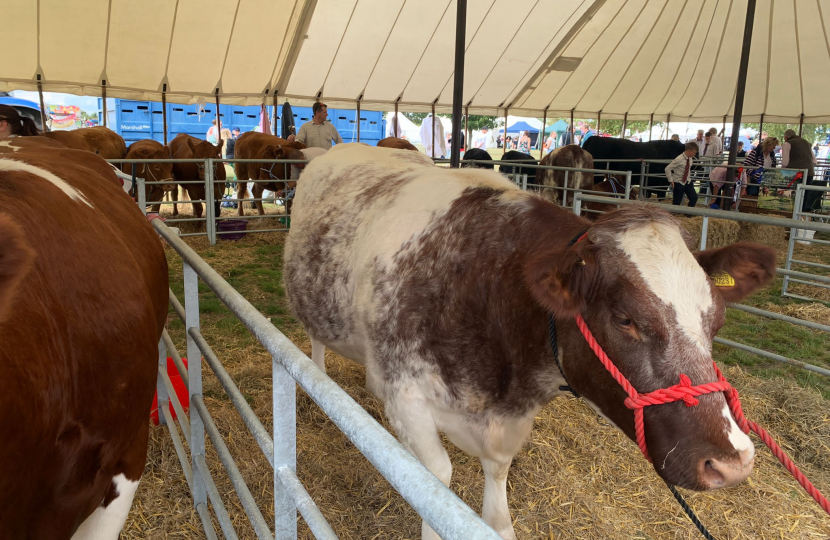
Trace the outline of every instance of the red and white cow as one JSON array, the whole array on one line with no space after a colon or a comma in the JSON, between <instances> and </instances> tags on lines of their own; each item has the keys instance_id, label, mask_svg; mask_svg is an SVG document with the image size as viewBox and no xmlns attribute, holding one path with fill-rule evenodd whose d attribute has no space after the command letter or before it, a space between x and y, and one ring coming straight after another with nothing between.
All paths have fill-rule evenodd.
<instances>
[{"instance_id":1,"label":"red and white cow","mask_svg":"<svg viewBox=\"0 0 830 540\"><path fill-rule=\"evenodd\" d=\"M158 368L158 342L166 319L168 286L167 266L160 240L130 197L123 190L111 167L101 157L86 151L33 146L0 156L0 427L0 539L116 540L124 523L145 464L149 429L148 420Z\"/></svg>"},{"instance_id":2,"label":"red and white cow","mask_svg":"<svg viewBox=\"0 0 830 540\"><path fill-rule=\"evenodd\" d=\"M312 339L312 359L324 370L324 347L366 365L367 387L385 402L385 410L400 439L445 485L450 483L452 467L438 433L443 432L456 446L481 459L485 477L483 518L506 539L515 539L507 502L506 484L509 465L529 434L536 414L569 384L624 433L634 439L633 413L623 404L626 395L593 354L573 320L580 313L605 351L638 391L645 392L676 385L682 372L696 385L716 381L711 352L713 337L724 322L725 301L736 301L773 278L776 254L765 246L742 243L693 255L677 221L665 211L647 206L628 207L589 222L533 194L522 191L495 172L471 169L450 170L433 166L431 160L415 152L341 144L307 166L297 190L292 225L286 247L284 276L292 307ZM735 485L752 470L754 446L731 417L722 393L703 395L695 408L672 402L645 411L645 434L656 473L672 484L699 490ZM546 326L550 312L556 316L562 375L555 364ZM736 285L718 289L707 274L729 271ZM424 524L423 538L436 538L434 531ZM586 230L587 238L571 245Z\"/></svg>"},{"instance_id":3,"label":"red and white cow","mask_svg":"<svg viewBox=\"0 0 830 540\"><path fill-rule=\"evenodd\" d=\"M587 169L594 169L593 156L577 145L566 145L553 150L542 158L539 165ZM566 179L566 171L546 169L542 169L537 174L538 184L553 187L561 189L542 189L542 195L547 199L565 206L573 206L573 192L563 190ZM567 171L567 188L572 189L578 189L587 192L594 187L594 173Z\"/></svg>"}]
</instances>

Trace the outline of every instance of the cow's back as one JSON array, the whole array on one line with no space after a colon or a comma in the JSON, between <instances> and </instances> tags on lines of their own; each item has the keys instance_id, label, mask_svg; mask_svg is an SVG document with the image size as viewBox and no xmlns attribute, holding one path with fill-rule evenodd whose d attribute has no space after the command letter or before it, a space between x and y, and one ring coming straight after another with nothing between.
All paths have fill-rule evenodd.
<instances>
[{"instance_id":1,"label":"cow's back","mask_svg":"<svg viewBox=\"0 0 830 540\"><path fill-rule=\"evenodd\" d=\"M555 149L542 158L539 165L585 169L594 169L594 164L591 154L577 145L567 145ZM537 175L537 180L540 185L561 188L565 185L566 171L547 169L542 169ZM594 185L593 173L583 172L569 172L567 176L568 188L575 188L589 191ZM562 201L566 206L573 197L566 193L564 199L556 189L545 189L541 191L543 197L554 202Z\"/></svg>"},{"instance_id":2,"label":"cow's back","mask_svg":"<svg viewBox=\"0 0 830 540\"><path fill-rule=\"evenodd\" d=\"M126 154L126 145L122 137L108 128L101 126L83 128L75 130L47 132L42 135L62 144L69 148L88 151L99 155L105 159L123 159Z\"/></svg>"},{"instance_id":3,"label":"cow's back","mask_svg":"<svg viewBox=\"0 0 830 540\"><path fill-rule=\"evenodd\" d=\"M304 144L297 141L288 142L288 140L269 134L257 132L246 132L239 137L236 142L234 151L235 158L242 159L254 159L261 158L267 147L273 145L282 145L290 148L301 149L305 148ZM234 168L238 179L256 179L260 178L260 169L265 164L251 163L235 163Z\"/></svg>"},{"instance_id":4,"label":"cow's back","mask_svg":"<svg viewBox=\"0 0 830 540\"><path fill-rule=\"evenodd\" d=\"M7 305L12 316L0 321L0 421L10 438L0 448L0 537L63 538L107 497L114 475L128 462L142 467L126 473L133 481L140 475L146 452L146 426L157 367L157 343L167 315L167 264L157 236L130 198L121 189L113 172L100 157L73 150L51 149L47 151L22 150L14 155L14 163L0 158L0 217L19 231L26 247L34 253L33 267L22 275ZM0 236L1 252L13 239L8 227Z\"/></svg>"}]
</instances>

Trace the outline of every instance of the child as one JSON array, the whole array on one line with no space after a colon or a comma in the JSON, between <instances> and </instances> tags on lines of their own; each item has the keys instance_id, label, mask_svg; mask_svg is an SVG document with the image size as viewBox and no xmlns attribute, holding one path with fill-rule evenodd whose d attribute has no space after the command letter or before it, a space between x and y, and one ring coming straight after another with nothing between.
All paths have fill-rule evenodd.
<instances>
[{"instance_id":1,"label":"child","mask_svg":"<svg viewBox=\"0 0 830 540\"><path fill-rule=\"evenodd\" d=\"M680 205L683 199L684 193L689 199L688 207L695 207L698 196L691 181L690 172L693 158L697 153L699 149L697 143L693 142L686 143L684 152L672 161L665 169L667 178L673 187L673 205Z\"/></svg>"}]
</instances>

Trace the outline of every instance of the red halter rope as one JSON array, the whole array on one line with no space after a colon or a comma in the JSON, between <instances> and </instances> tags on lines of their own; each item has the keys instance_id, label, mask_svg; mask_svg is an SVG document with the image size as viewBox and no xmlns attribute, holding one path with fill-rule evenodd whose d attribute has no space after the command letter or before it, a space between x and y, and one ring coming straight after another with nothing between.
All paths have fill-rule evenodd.
<instances>
[{"instance_id":1,"label":"red halter rope","mask_svg":"<svg viewBox=\"0 0 830 540\"><path fill-rule=\"evenodd\" d=\"M738 393L726 380L715 363L713 365L719 382L692 386L690 379L684 374L680 374L680 383L676 385L644 394L639 393L611 361L593 336L581 315L575 315L575 321L589 346L607 370L629 396L625 401L625 406L634 411L637 443L646 459L651 462L647 450L644 431L643 410L648 406L683 401L689 408L698 404L697 396L715 392L725 392L728 405L738 425L743 432L748 434L750 430L756 433L785 467L824 511L830 515L830 503L801 472L792 461L763 428L745 418L740 403Z\"/></svg>"}]
</instances>

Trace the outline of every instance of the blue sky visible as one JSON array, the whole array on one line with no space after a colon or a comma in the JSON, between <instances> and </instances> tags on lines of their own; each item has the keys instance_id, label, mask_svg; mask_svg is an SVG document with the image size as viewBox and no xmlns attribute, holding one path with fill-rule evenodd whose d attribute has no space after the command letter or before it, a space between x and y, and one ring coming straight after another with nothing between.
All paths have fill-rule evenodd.
<instances>
[{"instance_id":1,"label":"blue sky visible","mask_svg":"<svg viewBox=\"0 0 830 540\"><path fill-rule=\"evenodd\" d=\"M47 106L52 105L78 106L80 109L92 114L97 113L98 109L97 100L98 98L59 93L48 92L44 92L44 101ZM25 91L18 90L10 92L12 96L38 103L39 99L37 92ZM109 106L114 106L114 103Z\"/></svg>"}]
</instances>

